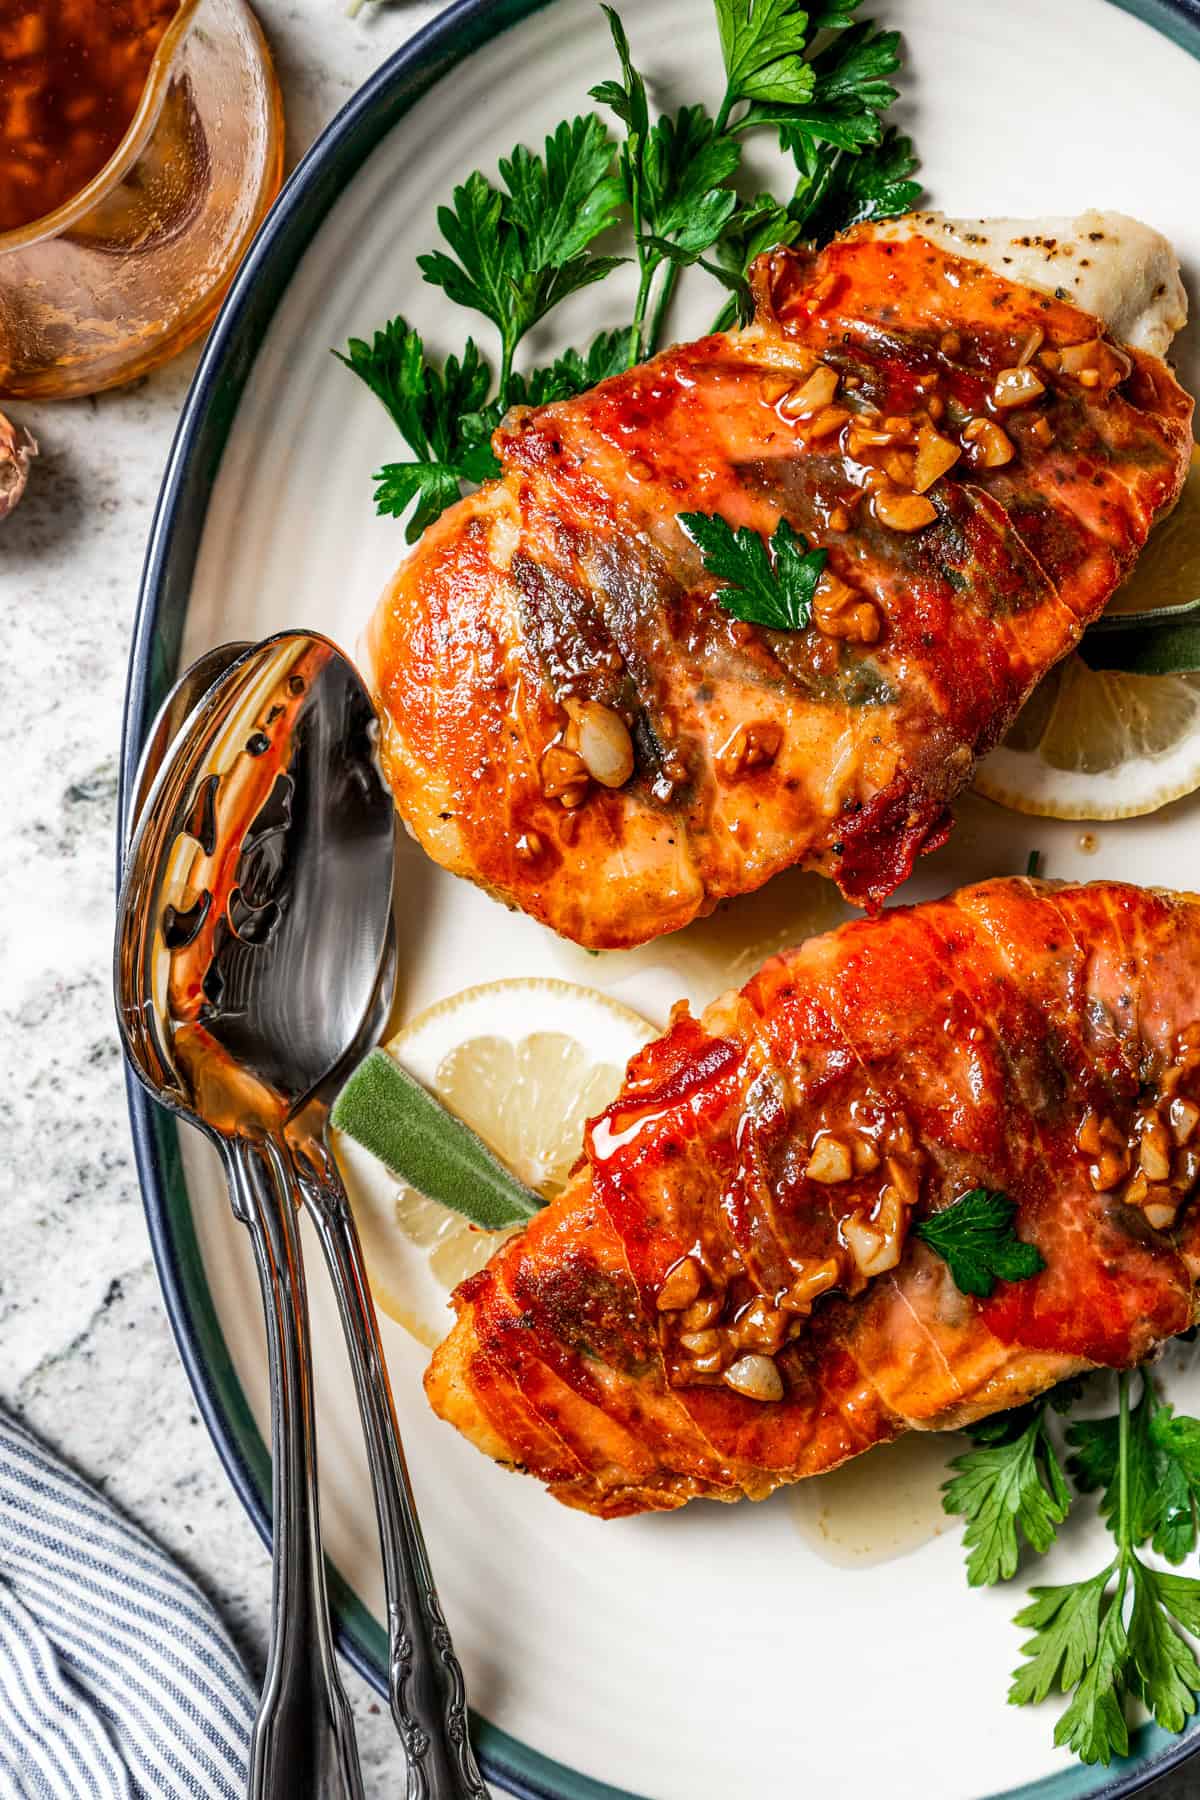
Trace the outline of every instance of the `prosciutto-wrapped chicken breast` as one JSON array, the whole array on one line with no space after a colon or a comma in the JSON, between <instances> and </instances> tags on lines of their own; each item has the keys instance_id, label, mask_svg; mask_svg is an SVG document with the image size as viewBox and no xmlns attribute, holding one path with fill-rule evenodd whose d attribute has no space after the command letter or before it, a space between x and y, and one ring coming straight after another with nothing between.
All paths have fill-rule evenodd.
<instances>
[{"instance_id":1,"label":"prosciutto-wrapped chicken breast","mask_svg":"<svg viewBox=\"0 0 1200 1800\"><path fill-rule=\"evenodd\" d=\"M1109 883L1070 887L1019 879L984 882L945 900L850 923L776 959L696 1019L679 1008L669 1032L632 1059L620 1097L587 1129L581 1166L562 1195L456 1291L457 1322L425 1377L431 1405L489 1456L537 1476L566 1504L606 1517L679 1506L693 1498L758 1498L911 1429L948 1429L1017 1404L1076 1371L1131 1365L1195 1319L1200 1243L1200 900ZM1040 1271L969 1293L919 1228L978 1189L1009 1198L1016 1237L1040 1253Z\"/></svg>"},{"instance_id":2,"label":"prosciutto-wrapped chicken breast","mask_svg":"<svg viewBox=\"0 0 1200 1800\"><path fill-rule=\"evenodd\" d=\"M1176 501L1189 462L1191 403L1160 356L1185 313L1175 260L1162 238L1120 215L1088 214L1068 227L950 222L931 214L855 228L818 253L774 251L754 265L755 319L746 329L675 348L573 400L510 413L494 439L504 474L443 514L399 572L372 619L366 648L384 724L383 759L405 821L435 860L585 945L623 947L678 928L791 864L823 871L855 902L875 907L949 831L949 805L1045 672L1072 649L1129 570L1156 519ZM801 629L770 629L731 617L680 514L710 514L769 539L783 520L828 555L808 621Z\"/></svg>"}]
</instances>

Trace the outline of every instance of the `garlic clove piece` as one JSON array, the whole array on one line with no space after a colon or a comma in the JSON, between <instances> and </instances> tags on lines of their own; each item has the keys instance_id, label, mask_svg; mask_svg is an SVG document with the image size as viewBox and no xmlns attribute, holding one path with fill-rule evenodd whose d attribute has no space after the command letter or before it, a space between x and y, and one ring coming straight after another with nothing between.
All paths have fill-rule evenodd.
<instances>
[{"instance_id":1,"label":"garlic clove piece","mask_svg":"<svg viewBox=\"0 0 1200 1800\"><path fill-rule=\"evenodd\" d=\"M564 703L577 732L577 752L590 775L603 786L614 789L624 786L634 771L634 755L631 735L624 721L614 710L595 701L579 701L572 699Z\"/></svg>"},{"instance_id":2,"label":"garlic clove piece","mask_svg":"<svg viewBox=\"0 0 1200 1800\"><path fill-rule=\"evenodd\" d=\"M723 1381L732 1389L747 1398L766 1403L777 1402L783 1398L784 1390L782 1378L774 1361L767 1355L750 1353L740 1357L724 1372Z\"/></svg>"}]
</instances>

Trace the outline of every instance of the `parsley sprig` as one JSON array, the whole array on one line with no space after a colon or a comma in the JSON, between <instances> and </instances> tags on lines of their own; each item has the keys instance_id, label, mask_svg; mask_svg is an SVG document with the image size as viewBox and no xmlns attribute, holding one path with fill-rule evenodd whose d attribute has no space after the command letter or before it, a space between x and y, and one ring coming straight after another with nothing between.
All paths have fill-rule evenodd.
<instances>
[{"instance_id":1,"label":"parsley sprig","mask_svg":"<svg viewBox=\"0 0 1200 1800\"><path fill-rule=\"evenodd\" d=\"M491 384L491 370L469 338L461 360L451 355L440 369L427 360L420 335L398 316L376 333L372 342L352 338L341 360L362 378L385 406L417 460L386 465L375 474L377 511L400 516L414 499L418 502L408 524L408 541L413 542L460 494L461 481L482 482L499 470L484 432L477 433L473 425L481 416Z\"/></svg>"},{"instance_id":2,"label":"parsley sprig","mask_svg":"<svg viewBox=\"0 0 1200 1800\"><path fill-rule=\"evenodd\" d=\"M716 10L728 85L719 116L723 126L738 102L772 101L801 107L812 99L816 72L804 59L809 33L809 16L788 0L717 0ZM828 13L818 16L827 22Z\"/></svg>"},{"instance_id":3,"label":"parsley sprig","mask_svg":"<svg viewBox=\"0 0 1200 1800\"><path fill-rule=\"evenodd\" d=\"M1111 1419L1077 1422L1066 1433L1076 1452L1068 1466L1078 1487L1101 1489L1100 1509L1116 1541L1116 1555L1097 1575L1070 1585L1034 1588L1016 1622L1034 1632L1021 1649L1027 1660L1016 1672L1009 1698L1015 1704L1035 1703L1056 1689L1072 1696L1055 1730L1055 1743L1068 1745L1085 1762L1106 1763L1129 1750L1125 1698L1139 1698L1162 1727L1177 1733L1197 1707L1200 1666L1183 1633L1200 1631L1200 1581L1154 1568L1137 1553L1148 1540L1172 1562L1195 1548L1196 1455L1200 1448L1200 1420L1178 1419L1160 1403L1144 1370L1139 1405L1130 1408L1131 1374L1120 1374L1118 1413ZM1165 1499L1160 1486L1166 1476L1173 1498Z\"/></svg>"},{"instance_id":4,"label":"parsley sprig","mask_svg":"<svg viewBox=\"0 0 1200 1800\"><path fill-rule=\"evenodd\" d=\"M1116 1540L1116 1553L1099 1573L1074 1583L1034 1588L1015 1622L1030 1631L1008 1695L1013 1704L1039 1703L1055 1690L1070 1696L1055 1731L1055 1744L1068 1745L1085 1763L1107 1762L1128 1750L1127 1698L1140 1699L1164 1728L1178 1732L1198 1705L1200 1667L1184 1632L1200 1630L1200 1582L1157 1569L1137 1554L1147 1542L1168 1561L1177 1564L1196 1549L1200 1476L1200 1420L1180 1416L1159 1400L1145 1371L1138 1404L1130 1407L1130 1375L1121 1373L1117 1414L1075 1421L1065 1433L1070 1452L1065 1473L1050 1431L1050 1409L1067 1410L1077 1396L1078 1385L972 1427L973 1447L953 1461L943 1495L946 1512L964 1515L968 1582L982 1586L1014 1577L1023 1547L1036 1555L1048 1552L1072 1506L1071 1479L1079 1493L1099 1492L1099 1512ZM1016 1208L1006 1196L980 1188L913 1228L945 1259L960 1290L986 1297L997 1279L1023 1279L1044 1266L1040 1254L1011 1231Z\"/></svg>"},{"instance_id":5,"label":"parsley sprig","mask_svg":"<svg viewBox=\"0 0 1200 1800\"><path fill-rule=\"evenodd\" d=\"M1126 1701L1139 1699L1163 1728L1177 1733L1198 1707L1200 1667L1185 1633L1200 1633L1200 1581L1155 1567L1140 1554L1146 1544L1175 1565L1197 1548L1197 1508L1200 1501L1200 1420L1179 1415L1158 1397L1144 1369L1138 1402L1131 1405L1132 1373L1118 1376L1118 1412L1108 1417L1077 1420L1066 1429L1067 1473L1079 1493L1099 1493L1099 1510L1115 1541L1115 1553L1098 1573L1069 1584L1035 1587L1014 1621L1029 1632L1008 1696L1012 1704L1037 1704L1057 1691L1070 1697L1055 1730L1055 1743L1068 1745L1085 1763L1106 1763L1129 1749ZM967 1518L968 1579L973 1585L1011 1579L1023 1546L1039 1555L1049 1549L1071 1506L1071 1491L1049 1432L1050 1409L1066 1411L1078 1394L1077 1382L1037 1403L972 1427L974 1446L951 1465L956 1473L944 1489L944 1508Z\"/></svg>"},{"instance_id":6,"label":"parsley sprig","mask_svg":"<svg viewBox=\"0 0 1200 1800\"><path fill-rule=\"evenodd\" d=\"M1066 1434L1074 1452L1068 1467L1077 1488L1084 1492L1099 1491L1101 1516L1114 1528L1124 1498L1137 1543L1151 1542L1154 1550L1176 1565L1197 1547L1197 1503L1200 1498L1200 1421L1175 1414L1172 1406L1159 1401L1148 1376L1143 1373L1141 1395L1136 1406L1129 1409L1127 1458L1122 1486L1120 1416L1077 1421Z\"/></svg>"},{"instance_id":7,"label":"parsley sprig","mask_svg":"<svg viewBox=\"0 0 1200 1800\"><path fill-rule=\"evenodd\" d=\"M713 596L733 618L779 630L798 630L808 625L813 596L828 554L825 550L810 548L807 539L782 518L768 543L758 532L743 527L735 530L721 516L698 513L677 514L679 523L701 551L703 567L725 584Z\"/></svg>"},{"instance_id":8,"label":"parsley sprig","mask_svg":"<svg viewBox=\"0 0 1200 1800\"><path fill-rule=\"evenodd\" d=\"M989 1298L997 1280L1018 1281L1030 1278L1046 1266L1037 1247L1018 1238L1012 1226L1018 1207L1007 1195L980 1187L968 1191L952 1204L914 1225L915 1232L946 1261L956 1285L964 1293Z\"/></svg>"},{"instance_id":9,"label":"parsley sprig","mask_svg":"<svg viewBox=\"0 0 1200 1800\"><path fill-rule=\"evenodd\" d=\"M648 336L645 323L655 276L662 262L675 254L694 262L717 240L738 204L736 192L724 184L735 173L741 158L740 146L698 105L681 107L675 115L651 120L645 80L633 64L628 38L619 14L607 4L604 8L620 67L620 79L604 81L590 90L590 97L611 109L626 131L618 156L624 196L630 211L639 265L639 285L629 340L629 363L656 349L665 309L658 310Z\"/></svg>"},{"instance_id":10,"label":"parsley sprig","mask_svg":"<svg viewBox=\"0 0 1200 1800\"><path fill-rule=\"evenodd\" d=\"M375 475L377 510L408 517L407 536L412 542L464 489L498 472L489 437L509 407L569 397L660 347L680 271L698 265L729 292L714 329L748 315L746 272L753 257L775 244L822 240L856 220L904 210L917 200L911 146L882 125L899 59L898 37L856 17L860 0L841 0L808 13L793 0L713 0L725 67L725 89L714 114L699 101L655 117L619 14L605 6L616 52L617 72L592 89L592 99L615 116L618 142L595 112L564 121L546 138L540 155L520 145L499 163L497 181L474 170L436 215L444 243L417 258L423 276L452 302L482 316L499 337L497 368L473 341L438 362L404 318L398 316L370 339L352 339L342 359L382 400L412 452L411 460L386 463ZM618 224L630 228L640 282L632 320L600 334L588 352L569 351L548 367L518 368L517 355L529 332L571 294L606 278L624 258L596 244ZM763 127L775 131L798 172L793 193L783 200L739 185L744 139Z\"/></svg>"},{"instance_id":11,"label":"parsley sprig","mask_svg":"<svg viewBox=\"0 0 1200 1800\"><path fill-rule=\"evenodd\" d=\"M829 5L808 15L781 0L716 0L729 84L717 119L737 134L772 125L796 165L797 179L792 195L782 204L762 193L734 214L713 253L716 264L743 277L754 257L775 244L821 243L853 224L910 210L921 194L920 183L910 179L917 165L910 141L882 122L897 93L890 80L900 65L900 34L878 30L872 21L856 20L859 0ZM726 329L735 319L736 302L728 301L714 322L714 329Z\"/></svg>"}]
</instances>

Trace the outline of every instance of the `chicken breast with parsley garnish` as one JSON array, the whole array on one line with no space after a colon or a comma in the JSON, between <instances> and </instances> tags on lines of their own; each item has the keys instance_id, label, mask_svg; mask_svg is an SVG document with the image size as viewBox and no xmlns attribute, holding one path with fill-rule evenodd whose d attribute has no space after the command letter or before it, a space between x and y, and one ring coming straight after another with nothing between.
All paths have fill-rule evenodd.
<instances>
[{"instance_id":1,"label":"chicken breast with parsley garnish","mask_svg":"<svg viewBox=\"0 0 1200 1800\"><path fill-rule=\"evenodd\" d=\"M819 252L771 251L751 271L756 315L745 329L675 348L573 400L510 412L494 439L504 474L443 514L399 571L375 613L366 644L384 724L382 756L405 821L433 858L590 947L628 946L676 928L793 864L825 872L853 902L875 908L951 830L950 805L1047 669L1070 652L1132 566L1154 523L1178 498L1190 456L1192 403L1161 358L1186 312L1174 254L1154 231L1117 215L1090 213L1069 224L950 221L925 213L850 230Z\"/></svg>"},{"instance_id":2,"label":"chicken breast with parsley garnish","mask_svg":"<svg viewBox=\"0 0 1200 1800\"><path fill-rule=\"evenodd\" d=\"M564 1503L603 1516L675 1508L698 1496L734 1501L825 1470L908 1429L948 1429L1009 1408L1085 1368L1131 1366L1196 1319L1200 1249L1200 897L1159 894L1116 883L1070 886L1019 879L987 882L940 901L848 924L776 959L697 1018L678 1008L669 1032L633 1057L619 1098L586 1129L582 1165L563 1193L454 1294L458 1319L425 1376L432 1406L488 1455L536 1475Z\"/></svg>"}]
</instances>

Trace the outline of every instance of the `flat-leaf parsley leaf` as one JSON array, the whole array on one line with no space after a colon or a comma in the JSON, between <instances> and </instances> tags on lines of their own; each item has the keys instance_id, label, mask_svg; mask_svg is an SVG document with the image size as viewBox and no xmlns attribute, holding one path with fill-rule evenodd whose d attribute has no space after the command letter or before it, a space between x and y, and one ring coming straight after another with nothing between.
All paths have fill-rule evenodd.
<instances>
[{"instance_id":1,"label":"flat-leaf parsley leaf","mask_svg":"<svg viewBox=\"0 0 1200 1800\"><path fill-rule=\"evenodd\" d=\"M827 557L826 550L810 548L804 535L796 533L786 520L780 521L768 544L759 533L747 528L733 529L721 516L698 513L679 513L677 521L701 551L704 569L724 583L714 596L733 618L779 630L800 630L809 623L812 598Z\"/></svg>"},{"instance_id":2,"label":"flat-leaf parsley leaf","mask_svg":"<svg viewBox=\"0 0 1200 1800\"><path fill-rule=\"evenodd\" d=\"M1067 1467L1081 1492L1100 1491L1100 1513L1115 1531L1120 1499L1124 1497L1131 1540L1138 1546L1150 1540L1157 1552L1176 1565L1195 1550L1197 1542L1197 1503L1200 1498L1200 1420L1175 1413L1171 1406L1159 1400L1149 1377L1143 1370L1141 1397L1129 1411L1128 1432L1129 1448L1123 1485L1119 1482L1120 1415L1075 1421L1066 1435L1073 1452Z\"/></svg>"},{"instance_id":3,"label":"flat-leaf parsley leaf","mask_svg":"<svg viewBox=\"0 0 1200 1800\"><path fill-rule=\"evenodd\" d=\"M569 294L606 276L621 258L585 254L593 239L615 222L622 197L621 182L613 167L614 150L602 120L593 114L561 122L545 141L543 158L520 145L499 165L506 192L499 191L477 169L453 192L451 206L438 209L438 224L454 256L438 249L416 259L426 281L443 289L450 300L484 314L500 332L502 351L499 385L504 396L516 346L528 330Z\"/></svg>"},{"instance_id":4,"label":"flat-leaf parsley leaf","mask_svg":"<svg viewBox=\"0 0 1200 1800\"><path fill-rule=\"evenodd\" d=\"M983 1298L991 1296L996 1280L1018 1281L1032 1277L1046 1266L1037 1247L1018 1238L1012 1228L1017 1206L1006 1194L981 1188L972 1189L949 1206L916 1224L914 1232L945 1260L960 1291Z\"/></svg>"},{"instance_id":5,"label":"flat-leaf parsley leaf","mask_svg":"<svg viewBox=\"0 0 1200 1800\"><path fill-rule=\"evenodd\" d=\"M414 499L418 502L405 528L407 541L415 542L430 523L461 496L463 483L480 484L501 472L491 447L490 436L511 404L539 405L578 394L625 366L626 329L599 333L584 354L572 348L548 366L510 374L507 393L488 399L493 371L469 338L462 359L450 356L440 368L428 358L420 334L398 315L369 342L351 338L346 354L334 353L378 396L414 453L415 460L387 463L375 472L377 512L401 516Z\"/></svg>"},{"instance_id":6,"label":"flat-leaf parsley leaf","mask_svg":"<svg viewBox=\"0 0 1200 1800\"><path fill-rule=\"evenodd\" d=\"M482 482L499 470L484 433L471 432L470 421L484 403L491 384L491 371L472 340L468 338L462 359L448 356L441 370L427 359L421 337L401 316L395 318L369 342L352 338L340 360L363 380L382 402L415 455L415 461L387 464L376 472L376 503L379 513L401 516L415 498L418 503L405 532L410 543L460 495L462 482Z\"/></svg>"},{"instance_id":7,"label":"flat-leaf parsley leaf","mask_svg":"<svg viewBox=\"0 0 1200 1800\"><path fill-rule=\"evenodd\" d=\"M656 348L663 319L659 305L647 339L645 323L655 276L664 259L664 240L677 243L691 261L699 258L719 237L738 202L736 192L723 184L735 173L741 158L741 147L715 124L702 105L682 106L674 116L663 116L651 123L645 81L633 63L628 38L619 14L606 4L605 11L620 67L622 79L605 81L590 90L590 97L612 109L626 129L618 157L623 196L630 210L641 275L628 344L629 364ZM668 282L676 271L668 269Z\"/></svg>"},{"instance_id":8,"label":"flat-leaf parsley leaf","mask_svg":"<svg viewBox=\"0 0 1200 1800\"><path fill-rule=\"evenodd\" d=\"M719 33L728 86L723 110L726 114L739 101L768 101L801 105L812 97L815 80L814 69L803 60L809 33L809 16L794 0L715 0Z\"/></svg>"},{"instance_id":9,"label":"flat-leaf parsley leaf","mask_svg":"<svg viewBox=\"0 0 1200 1800\"><path fill-rule=\"evenodd\" d=\"M823 243L851 225L910 211L921 194L921 184L911 178L917 165L910 140L890 126L878 143L855 154L831 152L828 146L800 133L791 144L800 176L788 209L805 241Z\"/></svg>"},{"instance_id":10,"label":"flat-leaf parsley leaf","mask_svg":"<svg viewBox=\"0 0 1200 1800\"><path fill-rule=\"evenodd\" d=\"M946 1513L966 1515L964 1544L968 1551L968 1582L974 1587L1012 1578L1017 1568L1021 1537L1034 1550L1043 1554L1050 1546L1070 1507L1070 1495L1058 1457L1047 1430L1047 1404L1040 1403L989 1419L971 1430L975 1447L950 1462L956 1476L945 1484L943 1504Z\"/></svg>"}]
</instances>

